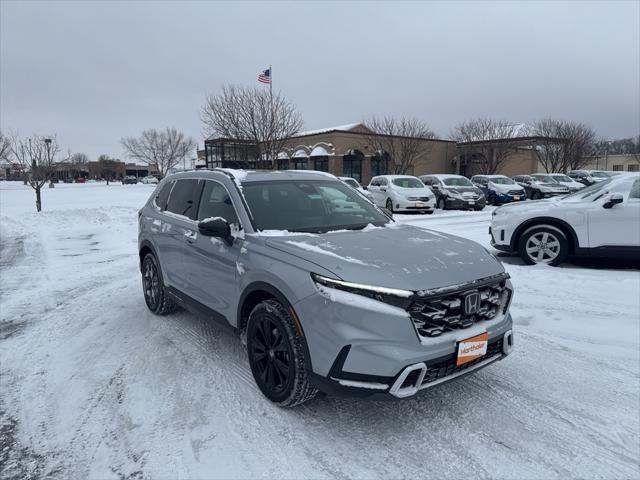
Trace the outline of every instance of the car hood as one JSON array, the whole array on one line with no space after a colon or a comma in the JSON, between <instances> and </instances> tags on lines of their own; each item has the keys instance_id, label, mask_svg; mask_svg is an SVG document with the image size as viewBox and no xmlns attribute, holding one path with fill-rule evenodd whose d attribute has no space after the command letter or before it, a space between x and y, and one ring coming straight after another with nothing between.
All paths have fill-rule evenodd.
<instances>
[{"instance_id":1,"label":"car hood","mask_svg":"<svg viewBox=\"0 0 640 480\"><path fill-rule=\"evenodd\" d=\"M408 197L414 197L433 196L432 191L428 188L405 188L394 186L391 188L396 192L403 196Z\"/></svg>"},{"instance_id":2,"label":"car hood","mask_svg":"<svg viewBox=\"0 0 640 480\"><path fill-rule=\"evenodd\" d=\"M489 182L489 186L494 190L500 193L506 193L513 190L519 190L523 192L524 192L524 188L521 186L517 184L498 184L491 182Z\"/></svg>"},{"instance_id":3,"label":"car hood","mask_svg":"<svg viewBox=\"0 0 640 480\"><path fill-rule=\"evenodd\" d=\"M482 190L474 186L450 186L452 187L445 186L444 189L448 191L453 192L463 193L468 192L472 193L481 194Z\"/></svg>"},{"instance_id":4,"label":"car hood","mask_svg":"<svg viewBox=\"0 0 640 480\"><path fill-rule=\"evenodd\" d=\"M344 281L409 290L423 290L459 284L502 273L504 269L496 257L479 244L463 238L402 224L393 223L386 227L368 227L363 230L342 231L316 235L291 235L266 238L266 242L270 247L314 263L331 272Z\"/></svg>"}]
</instances>

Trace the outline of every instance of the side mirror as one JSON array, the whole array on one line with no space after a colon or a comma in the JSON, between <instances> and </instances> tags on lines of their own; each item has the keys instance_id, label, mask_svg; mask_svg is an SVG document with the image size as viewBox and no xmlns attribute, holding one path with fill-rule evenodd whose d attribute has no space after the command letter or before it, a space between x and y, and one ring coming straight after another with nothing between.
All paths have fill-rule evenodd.
<instances>
[{"instance_id":1,"label":"side mirror","mask_svg":"<svg viewBox=\"0 0 640 480\"><path fill-rule=\"evenodd\" d=\"M368 190L368 187L366 186L362 186L363 190Z\"/></svg>"},{"instance_id":2,"label":"side mirror","mask_svg":"<svg viewBox=\"0 0 640 480\"><path fill-rule=\"evenodd\" d=\"M603 208L608 209L612 208L615 205L619 204L623 202L623 198L622 194L618 193L613 193L615 194L612 194L607 198L603 204Z\"/></svg>"},{"instance_id":3,"label":"side mirror","mask_svg":"<svg viewBox=\"0 0 640 480\"><path fill-rule=\"evenodd\" d=\"M217 217L203 220L198 223L198 229L201 234L205 236L220 238L230 245L233 243L233 238L231 235L231 230L227 221L220 217Z\"/></svg>"},{"instance_id":4,"label":"side mirror","mask_svg":"<svg viewBox=\"0 0 640 480\"><path fill-rule=\"evenodd\" d=\"M381 186L380 189L380 191L385 192L387 191L387 187L385 186Z\"/></svg>"}]
</instances>

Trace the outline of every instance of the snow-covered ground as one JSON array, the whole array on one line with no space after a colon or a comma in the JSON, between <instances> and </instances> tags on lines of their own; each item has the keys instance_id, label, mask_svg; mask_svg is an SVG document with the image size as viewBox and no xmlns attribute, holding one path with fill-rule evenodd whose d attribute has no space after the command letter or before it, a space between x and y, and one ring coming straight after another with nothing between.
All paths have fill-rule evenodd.
<instances>
[{"instance_id":1,"label":"snow-covered ground","mask_svg":"<svg viewBox=\"0 0 640 480\"><path fill-rule=\"evenodd\" d=\"M320 398L295 409L279 409L265 400L254 385L242 345L233 335L184 311L160 319L147 312L141 292L136 249L137 211L155 186L149 185L60 184L43 192L43 213L35 213L34 192L18 183L0 181L0 477L115 478L409 478L422 477L445 478L640 478L640 272L631 269L566 265L560 268L523 266L516 258L502 257L516 290L512 311L515 323L516 349L510 357L479 372L402 402L375 402L330 397ZM431 216L397 216L402 221L467 237L488 246L489 209L479 213L439 212Z\"/></svg>"}]
</instances>

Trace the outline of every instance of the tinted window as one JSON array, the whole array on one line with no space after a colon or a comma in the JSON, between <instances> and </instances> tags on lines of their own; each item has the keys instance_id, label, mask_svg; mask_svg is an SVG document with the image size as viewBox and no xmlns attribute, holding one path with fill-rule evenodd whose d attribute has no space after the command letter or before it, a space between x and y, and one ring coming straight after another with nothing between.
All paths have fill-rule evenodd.
<instances>
[{"instance_id":1,"label":"tinted window","mask_svg":"<svg viewBox=\"0 0 640 480\"><path fill-rule=\"evenodd\" d=\"M202 220L213 217L219 217L223 218L230 224L239 224L238 219L230 197L225 187L220 183L212 181L206 181L201 197L200 202L198 216L198 220Z\"/></svg>"},{"instance_id":2,"label":"tinted window","mask_svg":"<svg viewBox=\"0 0 640 480\"><path fill-rule=\"evenodd\" d=\"M171 189L173 185L173 182L166 182L156 195L155 199L155 203L158 208L162 211L166 210L167 202Z\"/></svg>"},{"instance_id":3,"label":"tinted window","mask_svg":"<svg viewBox=\"0 0 640 480\"><path fill-rule=\"evenodd\" d=\"M166 210L176 214L182 215L190 218L195 219L195 207L194 203L198 189L198 180L192 179L187 180L178 180L171 191Z\"/></svg>"},{"instance_id":4,"label":"tinted window","mask_svg":"<svg viewBox=\"0 0 640 480\"><path fill-rule=\"evenodd\" d=\"M467 178L463 177L451 177L443 179L443 183L447 186L457 186L464 187L473 186L473 185Z\"/></svg>"}]
</instances>

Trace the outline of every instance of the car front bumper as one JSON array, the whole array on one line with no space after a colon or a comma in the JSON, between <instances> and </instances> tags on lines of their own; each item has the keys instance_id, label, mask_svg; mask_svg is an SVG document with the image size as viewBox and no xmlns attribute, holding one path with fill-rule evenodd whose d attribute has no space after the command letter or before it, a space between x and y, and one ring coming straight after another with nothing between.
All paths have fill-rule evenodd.
<instances>
[{"instance_id":1,"label":"car front bumper","mask_svg":"<svg viewBox=\"0 0 640 480\"><path fill-rule=\"evenodd\" d=\"M457 209L483 209L486 205L486 201L485 197L473 200L464 199L464 198L445 197L445 204L446 208Z\"/></svg>"},{"instance_id":2,"label":"car front bumper","mask_svg":"<svg viewBox=\"0 0 640 480\"><path fill-rule=\"evenodd\" d=\"M412 201L404 199L397 200L393 201L394 211L433 211L435 207L435 198L431 197L429 201Z\"/></svg>"},{"instance_id":3,"label":"car front bumper","mask_svg":"<svg viewBox=\"0 0 640 480\"><path fill-rule=\"evenodd\" d=\"M311 369L310 376L315 384L321 391L351 395L402 398L413 395L419 391L488 365L510 353L510 347L495 346L493 354L482 358L491 362L480 361L462 368L454 368L458 342L486 332L491 346L495 342L503 341L505 334L512 331L512 320L509 313L499 315L493 319L475 323L469 328L453 330L436 337L419 337L411 319L405 310L372 300L368 302L366 307L356 298L348 303L332 301L320 294L314 294L298 302L294 307L301 321L310 357ZM415 384L408 392L402 385L406 378L397 383L404 373ZM416 386L417 375L422 375L424 382ZM509 345L513 346L513 337L510 333ZM414 370L420 374L410 374Z\"/></svg>"},{"instance_id":4,"label":"car front bumper","mask_svg":"<svg viewBox=\"0 0 640 480\"><path fill-rule=\"evenodd\" d=\"M498 193L497 192L493 194L495 202L502 204L511 203L520 201L524 201L528 198L525 192L520 195L514 195Z\"/></svg>"}]
</instances>

